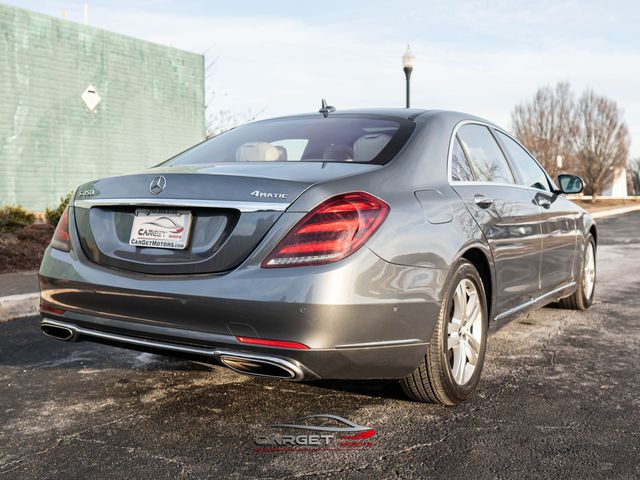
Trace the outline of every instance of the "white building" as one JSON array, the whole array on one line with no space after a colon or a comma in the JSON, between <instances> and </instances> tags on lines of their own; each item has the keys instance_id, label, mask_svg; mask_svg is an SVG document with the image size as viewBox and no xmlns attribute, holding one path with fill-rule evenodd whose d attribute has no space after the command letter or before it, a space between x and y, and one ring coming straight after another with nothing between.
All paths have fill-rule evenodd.
<instances>
[{"instance_id":1,"label":"white building","mask_svg":"<svg viewBox=\"0 0 640 480\"><path fill-rule=\"evenodd\" d=\"M606 182L602 192L602 196L621 197L625 197L628 195L627 188L627 169L624 167L615 167L612 174Z\"/></svg>"}]
</instances>

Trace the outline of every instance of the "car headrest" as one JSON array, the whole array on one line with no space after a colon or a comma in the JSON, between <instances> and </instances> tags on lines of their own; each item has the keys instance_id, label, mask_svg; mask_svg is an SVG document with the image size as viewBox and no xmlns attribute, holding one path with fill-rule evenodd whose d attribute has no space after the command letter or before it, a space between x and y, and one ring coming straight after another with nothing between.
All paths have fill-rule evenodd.
<instances>
[{"instance_id":1,"label":"car headrest","mask_svg":"<svg viewBox=\"0 0 640 480\"><path fill-rule=\"evenodd\" d=\"M336 145L331 145L325 148L323 154L323 159L326 159L338 161L353 161L353 157L354 153L352 148L347 145L338 144Z\"/></svg>"},{"instance_id":2,"label":"car headrest","mask_svg":"<svg viewBox=\"0 0 640 480\"><path fill-rule=\"evenodd\" d=\"M274 146L280 153L279 161L286 161L288 160L288 156L287 149L283 146L276 146L278 145Z\"/></svg>"},{"instance_id":3,"label":"car headrest","mask_svg":"<svg viewBox=\"0 0 640 480\"><path fill-rule=\"evenodd\" d=\"M278 148L267 142L249 142L241 145L236 152L236 161L240 162L247 161L275 161L282 160L282 155L286 156L286 151L284 152Z\"/></svg>"},{"instance_id":4,"label":"car headrest","mask_svg":"<svg viewBox=\"0 0 640 480\"><path fill-rule=\"evenodd\" d=\"M359 162L367 162L373 160L383 149L391 139L390 135L383 133L371 133L358 138L354 143L354 161Z\"/></svg>"}]
</instances>

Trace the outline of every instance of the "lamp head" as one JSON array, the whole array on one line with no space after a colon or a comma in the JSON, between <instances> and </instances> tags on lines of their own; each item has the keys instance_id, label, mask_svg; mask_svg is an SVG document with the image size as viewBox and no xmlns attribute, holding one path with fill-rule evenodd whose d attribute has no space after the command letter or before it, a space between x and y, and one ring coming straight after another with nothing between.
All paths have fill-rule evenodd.
<instances>
[{"instance_id":1,"label":"lamp head","mask_svg":"<svg viewBox=\"0 0 640 480\"><path fill-rule=\"evenodd\" d=\"M415 57L410 50L410 46L408 45L407 44L407 49L403 56L402 55L402 60L403 68L406 69L411 70L413 69Z\"/></svg>"}]
</instances>

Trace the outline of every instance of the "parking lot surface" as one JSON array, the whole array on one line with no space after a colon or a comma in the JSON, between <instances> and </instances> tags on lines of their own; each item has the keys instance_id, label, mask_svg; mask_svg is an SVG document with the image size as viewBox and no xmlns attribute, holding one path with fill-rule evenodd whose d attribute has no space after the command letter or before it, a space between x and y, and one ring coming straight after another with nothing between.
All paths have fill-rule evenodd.
<instances>
[{"instance_id":1,"label":"parking lot surface","mask_svg":"<svg viewBox=\"0 0 640 480\"><path fill-rule=\"evenodd\" d=\"M599 221L598 280L595 305L585 313L549 307L521 317L489 338L488 353L479 390L470 401L454 408L414 403L405 399L396 381L350 382L323 381L301 384L242 377L222 368L82 342L69 344L45 338L38 329L39 318L33 317L0 324L0 478L152 478L359 478L640 478L640 263L640 212ZM270 423L292 423L300 416L331 413L376 430L367 447L321 449L288 449L275 452L256 451L255 435L271 435Z\"/></svg>"}]
</instances>

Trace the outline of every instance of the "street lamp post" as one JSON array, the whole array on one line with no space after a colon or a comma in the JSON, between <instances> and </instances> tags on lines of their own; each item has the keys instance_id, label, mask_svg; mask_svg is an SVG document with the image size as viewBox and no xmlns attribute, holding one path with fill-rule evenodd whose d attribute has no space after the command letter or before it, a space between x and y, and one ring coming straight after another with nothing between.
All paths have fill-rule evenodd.
<instances>
[{"instance_id":1,"label":"street lamp post","mask_svg":"<svg viewBox=\"0 0 640 480\"><path fill-rule=\"evenodd\" d=\"M410 79L413 68L415 58L413 54L411 53L409 44L407 45L407 49L402 58L403 69L405 74L406 82L406 108L410 108Z\"/></svg>"}]
</instances>

